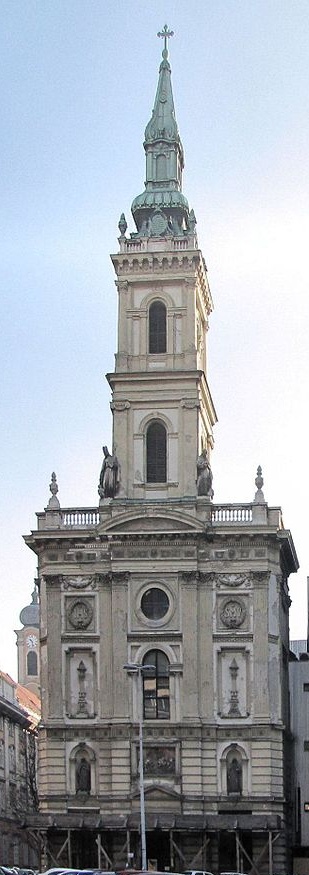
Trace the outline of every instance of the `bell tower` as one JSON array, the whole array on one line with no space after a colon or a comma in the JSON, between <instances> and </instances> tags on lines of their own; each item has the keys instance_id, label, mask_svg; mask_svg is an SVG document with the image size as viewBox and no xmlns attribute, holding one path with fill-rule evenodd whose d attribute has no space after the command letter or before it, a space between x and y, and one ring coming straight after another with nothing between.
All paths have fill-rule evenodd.
<instances>
[{"instance_id":1,"label":"bell tower","mask_svg":"<svg viewBox=\"0 0 309 875\"><path fill-rule=\"evenodd\" d=\"M119 252L111 256L117 278L118 300L118 343L115 372L107 375L112 390L113 432L114 451L121 462L121 490L124 497L138 499L186 498L196 495L196 459L203 450L210 454L213 447L213 427L216 421L216 415L207 381L206 343L209 317L213 305L207 277L206 265L198 245L195 216L182 192L182 176L184 165L184 154L176 120L167 43L172 33L166 26L159 35L165 39L153 112L145 130L146 178L144 192L134 199L131 209L136 229L128 238L126 220L123 213L119 222Z\"/></svg>"}]
</instances>

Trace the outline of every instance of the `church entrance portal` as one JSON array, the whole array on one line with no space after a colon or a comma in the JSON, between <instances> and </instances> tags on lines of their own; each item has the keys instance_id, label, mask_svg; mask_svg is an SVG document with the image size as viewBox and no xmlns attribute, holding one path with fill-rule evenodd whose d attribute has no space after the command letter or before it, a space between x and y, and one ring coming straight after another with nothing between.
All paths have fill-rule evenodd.
<instances>
[{"instance_id":1,"label":"church entrance portal","mask_svg":"<svg viewBox=\"0 0 309 875\"><path fill-rule=\"evenodd\" d=\"M170 868L170 840L169 833L162 830L153 830L147 834L147 850L148 870L150 868L164 872L164 870Z\"/></svg>"}]
</instances>

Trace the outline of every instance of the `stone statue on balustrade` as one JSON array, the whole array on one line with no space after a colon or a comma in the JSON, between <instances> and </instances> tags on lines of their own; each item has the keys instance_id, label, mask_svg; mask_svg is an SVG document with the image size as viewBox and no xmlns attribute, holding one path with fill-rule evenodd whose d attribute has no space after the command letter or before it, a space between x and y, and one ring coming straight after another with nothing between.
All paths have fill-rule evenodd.
<instances>
[{"instance_id":1,"label":"stone statue on balustrade","mask_svg":"<svg viewBox=\"0 0 309 875\"><path fill-rule=\"evenodd\" d=\"M197 460L197 492L198 496L203 496L207 497L211 500L213 498L214 492L212 488L212 483L213 477L206 449L203 449L200 455Z\"/></svg>"},{"instance_id":2,"label":"stone statue on balustrade","mask_svg":"<svg viewBox=\"0 0 309 875\"><path fill-rule=\"evenodd\" d=\"M110 454L107 446L103 446L103 461L101 469L98 490L100 497L105 499L110 498L115 498L118 492L120 483L120 467L116 454Z\"/></svg>"}]
</instances>

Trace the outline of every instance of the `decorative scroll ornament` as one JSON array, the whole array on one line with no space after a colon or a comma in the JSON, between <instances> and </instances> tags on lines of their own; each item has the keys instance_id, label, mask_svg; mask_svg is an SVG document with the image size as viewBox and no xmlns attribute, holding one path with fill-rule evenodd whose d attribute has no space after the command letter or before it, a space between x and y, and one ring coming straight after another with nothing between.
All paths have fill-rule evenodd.
<instances>
[{"instance_id":1,"label":"decorative scroll ornament","mask_svg":"<svg viewBox=\"0 0 309 875\"><path fill-rule=\"evenodd\" d=\"M86 629L90 624L92 620L93 616L93 610L91 605L85 601L79 600L74 602L72 606L68 610L68 619L71 625L76 629Z\"/></svg>"},{"instance_id":2,"label":"decorative scroll ornament","mask_svg":"<svg viewBox=\"0 0 309 875\"><path fill-rule=\"evenodd\" d=\"M248 576L240 573L231 574L220 574L216 576L217 581L219 585L223 586L234 587L239 587L243 585L248 582Z\"/></svg>"},{"instance_id":3,"label":"decorative scroll ornament","mask_svg":"<svg viewBox=\"0 0 309 875\"><path fill-rule=\"evenodd\" d=\"M243 624L246 617L246 610L244 606L240 601L236 600L228 600L224 605L220 612L220 618L223 624L227 627L233 629L238 627Z\"/></svg>"},{"instance_id":4,"label":"decorative scroll ornament","mask_svg":"<svg viewBox=\"0 0 309 875\"><path fill-rule=\"evenodd\" d=\"M78 576L74 577L65 578L63 583L64 589L79 589L77 590L85 589L88 587L95 588L95 579L93 576L89 577Z\"/></svg>"}]
</instances>

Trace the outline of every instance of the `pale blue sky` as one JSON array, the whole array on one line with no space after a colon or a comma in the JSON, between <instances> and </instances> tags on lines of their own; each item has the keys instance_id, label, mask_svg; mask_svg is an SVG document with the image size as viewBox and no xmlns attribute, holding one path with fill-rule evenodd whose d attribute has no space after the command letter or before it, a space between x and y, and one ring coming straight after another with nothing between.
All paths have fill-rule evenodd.
<instances>
[{"instance_id":1,"label":"pale blue sky","mask_svg":"<svg viewBox=\"0 0 309 875\"><path fill-rule=\"evenodd\" d=\"M1 577L4 622L1 636L0 667L17 677L14 628L19 628L19 611L29 600L36 571L35 558L22 542L22 535L36 526L35 513L48 503L51 470L57 471L61 506L96 505L102 443L110 443L111 418L105 372L113 370L116 341L116 295L109 253L117 250L118 220L124 210L131 230L131 201L144 187L143 133L153 106L162 46L155 33L166 23L176 32L169 46L176 114L185 151L184 192L197 215L199 242L207 262L215 307L209 334L209 381L218 415L213 462L215 501L251 501L255 492L254 480L258 463L263 466L265 497L271 505L282 505L286 528L291 528L301 565L297 578L291 578L291 637L306 637L306 577L309 570L307 511L308 330L309 326L308 280L309 198L309 3L296 0L189 0L130 0L0 0L1 87L0 148L1 153L0 260L2 346L1 517L3 523Z\"/></svg>"}]
</instances>

